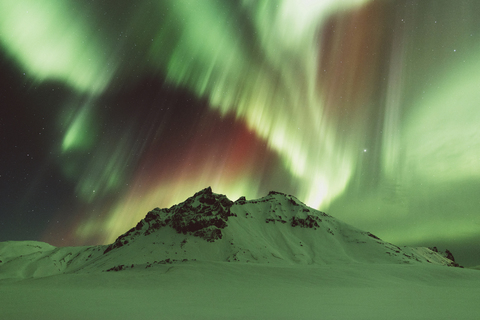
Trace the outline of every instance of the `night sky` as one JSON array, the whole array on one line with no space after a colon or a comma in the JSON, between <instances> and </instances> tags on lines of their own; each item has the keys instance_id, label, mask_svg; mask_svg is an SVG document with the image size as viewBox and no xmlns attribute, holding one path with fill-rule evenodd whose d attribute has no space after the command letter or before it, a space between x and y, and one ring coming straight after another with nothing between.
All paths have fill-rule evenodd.
<instances>
[{"instance_id":1,"label":"night sky","mask_svg":"<svg viewBox=\"0 0 480 320\"><path fill-rule=\"evenodd\" d=\"M264 196L271 190L293 194L303 202L396 245L447 247L462 265L480 265L480 1L422 0L413 1L345 0L160 0L146 1L0 0L0 240L40 240L57 246L106 244L133 226L153 207L170 207L208 186L234 200L243 195L250 199Z\"/></svg>"}]
</instances>

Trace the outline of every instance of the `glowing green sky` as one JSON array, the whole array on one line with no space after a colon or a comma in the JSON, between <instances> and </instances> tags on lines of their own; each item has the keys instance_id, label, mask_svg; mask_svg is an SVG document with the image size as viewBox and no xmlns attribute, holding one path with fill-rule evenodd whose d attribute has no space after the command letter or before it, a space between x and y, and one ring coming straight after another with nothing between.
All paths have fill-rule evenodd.
<instances>
[{"instance_id":1,"label":"glowing green sky","mask_svg":"<svg viewBox=\"0 0 480 320\"><path fill-rule=\"evenodd\" d=\"M480 222L476 208L480 174L479 85L480 24L475 14L480 7L475 1L405 1L329 0L235 1L205 0L119 1L115 6L104 2L81 2L57 0L0 0L0 43L3 55L26 91L29 114L36 119L43 112L54 110L56 116L47 123L52 132L50 140L42 140L42 169L32 169L39 189L29 187L32 200L41 189L49 169L58 173L74 202L67 219L59 209L51 220L65 220L63 238L74 244L109 242L137 222L150 208L173 205L207 185L233 199L240 196L259 197L270 189L292 193L306 203L396 243L416 244L473 242L480 237ZM43 239L58 243L54 225L49 225ZM12 92L7 108L19 108Z\"/></svg>"},{"instance_id":2,"label":"glowing green sky","mask_svg":"<svg viewBox=\"0 0 480 320\"><path fill-rule=\"evenodd\" d=\"M101 39L80 8L76 8L76 3L59 0L50 0L46 1L28 0L10 1L0 1L0 26L2 33L0 40L4 48L22 64L28 75L38 81L53 79L64 81L79 91L98 93L105 89L115 68L114 64L101 49Z\"/></svg>"}]
</instances>

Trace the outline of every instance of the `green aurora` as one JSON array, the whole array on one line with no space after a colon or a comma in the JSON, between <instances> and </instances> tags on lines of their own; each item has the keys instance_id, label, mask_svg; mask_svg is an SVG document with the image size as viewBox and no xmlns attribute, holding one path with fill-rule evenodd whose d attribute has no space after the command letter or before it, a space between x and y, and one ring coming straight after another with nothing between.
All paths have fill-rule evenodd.
<instances>
[{"instance_id":1,"label":"green aurora","mask_svg":"<svg viewBox=\"0 0 480 320\"><path fill-rule=\"evenodd\" d=\"M44 166L54 166L73 189L76 205L62 235L71 244L108 243L137 222L149 209L176 204L207 185L232 199L244 195L248 198L261 197L269 189L292 193L307 204L399 245L447 245L458 250L467 262L480 260L467 256L466 244L480 243L480 218L478 207L480 168L480 95L479 84L480 24L475 13L480 11L477 1L387 1L333 0L231 1L203 0L121 1L114 6L104 1L84 3L58 0L0 0L0 43L4 53L29 85L30 92L59 83L71 93L55 109L55 139L47 145L51 156L44 159ZM184 106L144 103L141 94L120 109L110 100L140 86L143 78L158 79L160 96L179 91L186 92ZM177 142L168 133L173 122L180 123L180 112L188 113L188 125L182 128ZM60 245L54 226L49 225L42 238Z\"/></svg>"}]
</instances>

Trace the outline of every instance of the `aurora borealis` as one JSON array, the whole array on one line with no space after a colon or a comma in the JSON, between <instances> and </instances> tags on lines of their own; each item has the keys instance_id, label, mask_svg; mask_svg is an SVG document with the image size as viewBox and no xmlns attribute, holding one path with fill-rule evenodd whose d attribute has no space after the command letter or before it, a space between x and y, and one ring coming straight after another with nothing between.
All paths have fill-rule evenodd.
<instances>
[{"instance_id":1,"label":"aurora borealis","mask_svg":"<svg viewBox=\"0 0 480 320\"><path fill-rule=\"evenodd\" d=\"M137 223L151 208L172 206L208 186L234 200L242 195L254 199L274 190L292 194L307 204L398 245L446 246L465 264L480 264L480 216L478 212L480 189L480 46L479 1L295 0L262 1L180 0L126 1L0 0L0 86L2 143L0 240L42 240L58 246L108 243Z\"/></svg>"}]
</instances>

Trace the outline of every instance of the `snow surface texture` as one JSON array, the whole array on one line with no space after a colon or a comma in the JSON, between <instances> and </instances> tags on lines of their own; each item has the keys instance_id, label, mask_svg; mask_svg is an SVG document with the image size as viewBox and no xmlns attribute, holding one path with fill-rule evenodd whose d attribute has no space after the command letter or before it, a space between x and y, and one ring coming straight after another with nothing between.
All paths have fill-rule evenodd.
<instances>
[{"instance_id":1,"label":"snow surface texture","mask_svg":"<svg viewBox=\"0 0 480 320\"><path fill-rule=\"evenodd\" d=\"M170 208L152 210L135 226L109 245L57 248L45 243L32 241L0 243L0 311L6 319L115 319L131 318L154 319L345 319L478 319L480 314L480 271L446 267L456 266L450 253L442 254L435 249L399 247L384 241L367 232L359 230L324 213L306 206L293 196L272 192L264 198L248 201L243 197L234 202L207 187L185 201Z\"/></svg>"}]
</instances>

